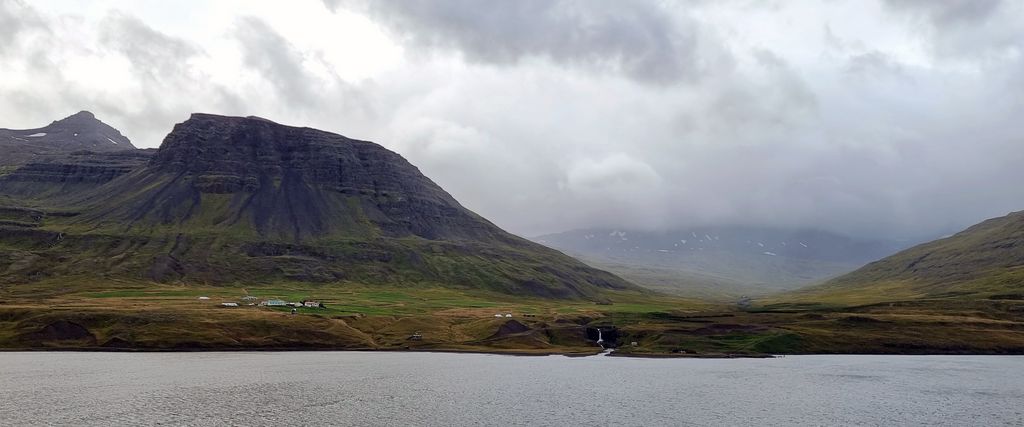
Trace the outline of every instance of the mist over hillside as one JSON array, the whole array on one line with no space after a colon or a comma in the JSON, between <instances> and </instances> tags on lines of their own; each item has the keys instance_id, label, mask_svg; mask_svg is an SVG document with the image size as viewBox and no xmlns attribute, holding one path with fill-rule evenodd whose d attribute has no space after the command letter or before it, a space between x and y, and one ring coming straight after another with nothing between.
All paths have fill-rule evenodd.
<instances>
[{"instance_id":1,"label":"mist over hillside","mask_svg":"<svg viewBox=\"0 0 1024 427\"><path fill-rule=\"evenodd\" d=\"M597 266L608 269L636 282L653 288L684 295L731 297L746 295L759 295L782 290L791 290L851 271L867 263L892 254L910 245L914 242L859 239L819 230L736 226L700 227L664 232L630 231L611 229L587 229L534 237L535 241L569 253Z\"/></svg>"}]
</instances>

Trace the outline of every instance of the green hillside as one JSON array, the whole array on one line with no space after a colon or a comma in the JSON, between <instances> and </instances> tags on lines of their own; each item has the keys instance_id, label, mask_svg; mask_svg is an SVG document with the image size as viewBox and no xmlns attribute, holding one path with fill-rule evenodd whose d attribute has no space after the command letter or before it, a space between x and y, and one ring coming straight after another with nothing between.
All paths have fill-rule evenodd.
<instances>
[{"instance_id":1,"label":"green hillside","mask_svg":"<svg viewBox=\"0 0 1024 427\"><path fill-rule=\"evenodd\" d=\"M792 300L806 302L812 301L832 303L853 304L914 299L958 299L963 298L1024 299L1024 212L1017 212L985 221L952 236L920 245L875 262L816 287L773 298L773 301Z\"/></svg>"}]
</instances>

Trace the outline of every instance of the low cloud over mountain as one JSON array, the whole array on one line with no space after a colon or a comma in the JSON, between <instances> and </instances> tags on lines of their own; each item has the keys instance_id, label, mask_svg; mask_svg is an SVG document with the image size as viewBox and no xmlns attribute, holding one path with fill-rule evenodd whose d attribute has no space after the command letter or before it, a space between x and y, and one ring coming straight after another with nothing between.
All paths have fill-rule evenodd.
<instances>
[{"instance_id":1,"label":"low cloud over mountain","mask_svg":"<svg viewBox=\"0 0 1024 427\"><path fill-rule=\"evenodd\" d=\"M0 0L0 113L9 127L30 128L84 109L103 117L140 147L155 147L171 125L194 111L263 116L381 141L419 166L469 208L524 236L591 226L660 229L721 224L812 227L865 237L916 237L951 230L1020 208L1024 195L1024 140L1024 37L1024 3L997 0L936 2L901 0L812 3L731 1L631 2L524 1L498 5L452 0L433 2L310 0L290 4L186 1L149 9L129 1L57 6L13 0Z\"/></svg>"}]
</instances>

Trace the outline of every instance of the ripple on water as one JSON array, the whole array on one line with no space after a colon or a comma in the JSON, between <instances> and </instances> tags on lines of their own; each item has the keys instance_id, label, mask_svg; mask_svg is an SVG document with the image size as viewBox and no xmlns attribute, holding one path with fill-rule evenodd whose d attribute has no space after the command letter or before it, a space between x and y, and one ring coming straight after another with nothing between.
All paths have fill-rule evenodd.
<instances>
[{"instance_id":1,"label":"ripple on water","mask_svg":"<svg viewBox=\"0 0 1024 427\"><path fill-rule=\"evenodd\" d=\"M762 424L785 425L1013 425L1020 422L1024 396L1024 358L987 356L792 356L781 359L638 359L607 357L520 357L470 354L339 352L229 353L52 353L0 353L0 424L119 425L329 424L336 425L718 425Z\"/></svg>"}]
</instances>

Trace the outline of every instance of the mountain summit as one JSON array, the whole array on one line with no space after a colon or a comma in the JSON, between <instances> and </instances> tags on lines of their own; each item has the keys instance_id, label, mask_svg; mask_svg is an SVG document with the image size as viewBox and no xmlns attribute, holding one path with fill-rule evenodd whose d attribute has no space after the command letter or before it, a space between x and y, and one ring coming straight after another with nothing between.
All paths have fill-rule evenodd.
<instances>
[{"instance_id":1,"label":"mountain summit","mask_svg":"<svg viewBox=\"0 0 1024 427\"><path fill-rule=\"evenodd\" d=\"M175 127L151 159L129 172L89 188L60 193L33 185L37 205L61 211L38 220L33 233L6 233L9 245L32 251L30 260L18 266L47 275L89 275L101 270L112 276L143 277L154 281L182 283L353 282L419 285L426 284L490 290L513 294L565 298L598 298L602 289L625 289L634 287L618 277L585 265L561 253L510 234L460 205L455 199L399 155L376 144L310 128L286 126L258 118L195 114ZM45 264L54 262L49 268L31 268L32 263ZM8 274L9 278L24 280L23 276ZM5 192L11 198L21 193Z\"/></svg>"},{"instance_id":2,"label":"mountain summit","mask_svg":"<svg viewBox=\"0 0 1024 427\"><path fill-rule=\"evenodd\" d=\"M78 151L109 152L137 149L130 141L116 129L97 119L91 112L82 111L41 128L20 130L10 129L0 129L0 146L6 154L0 162L0 166L24 164L39 155L56 154Z\"/></svg>"}]
</instances>

